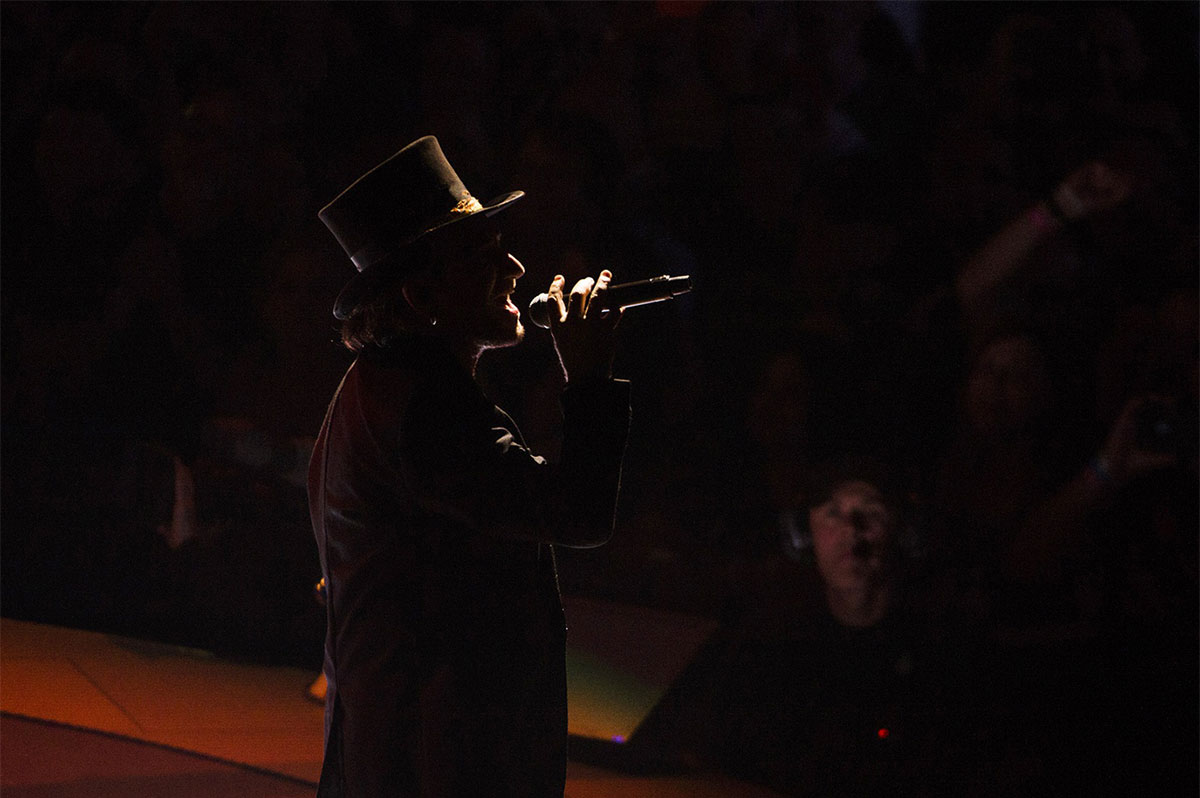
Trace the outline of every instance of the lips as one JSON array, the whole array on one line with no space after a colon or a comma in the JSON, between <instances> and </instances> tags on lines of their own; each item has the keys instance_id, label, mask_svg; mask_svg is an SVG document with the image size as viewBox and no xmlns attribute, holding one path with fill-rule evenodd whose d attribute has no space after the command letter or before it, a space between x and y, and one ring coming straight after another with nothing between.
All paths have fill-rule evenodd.
<instances>
[{"instance_id":1,"label":"lips","mask_svg":"<svg viewBox=\"0 0 1200 798\"><path fill-rule=\"evenodd\" d=\"M515 291L516 287L515 282L510 281L499 287L499 290L494 294L493 299L498 303L504 305L507 310L512 310L516 308L512 300L512 295Z\"/></svg>"},{"instance_id":2,"label":"lips","mask_svg":"<svg viewBox=\"0 0 1200 798\"><path fill-rule=\"evenodd\" d=\"M519 314L519 310L512 300L512 289L495 295L493 299L498 305L502 305L507 312L511 314Z\"/></svg>"}]
</instances>

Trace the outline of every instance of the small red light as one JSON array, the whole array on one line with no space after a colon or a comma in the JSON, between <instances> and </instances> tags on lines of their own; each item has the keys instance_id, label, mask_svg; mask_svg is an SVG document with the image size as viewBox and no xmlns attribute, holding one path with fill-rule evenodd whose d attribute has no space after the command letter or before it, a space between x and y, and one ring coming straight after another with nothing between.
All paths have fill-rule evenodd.
<instances>
[{"instance_id":1,"label":"small red light","mask_svg":"<svg viewBox=\"0 0 1200 798\"><path fill-rule=\"evenodd\" d=\"M877 732L878 738L882 740L888 738L890 731L886 728L879 728Z\"/></svg>"}]
</instances>

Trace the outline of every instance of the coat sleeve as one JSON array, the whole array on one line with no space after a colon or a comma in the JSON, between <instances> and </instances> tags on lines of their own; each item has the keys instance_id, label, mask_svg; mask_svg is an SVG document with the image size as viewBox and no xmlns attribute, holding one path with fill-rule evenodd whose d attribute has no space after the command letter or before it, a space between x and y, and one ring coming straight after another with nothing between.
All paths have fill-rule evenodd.
<instances>
[{"instance_id":1,"label":"coat sleeve","mask_svg":"<svg viewBox=\"0 0 1200 798\"><path fill-rule=\"evenodd\" d=\"M561 462L552 465L526 449L511 422L488 403L426 391L410 403L400 426L399 467L418 504L428 512L445 515L482 534L585 548L603 544L612 536L623 456L630 424L629 382L606 380L568 387L562 398L564 417Z\"/></svg>"}]
</instances>

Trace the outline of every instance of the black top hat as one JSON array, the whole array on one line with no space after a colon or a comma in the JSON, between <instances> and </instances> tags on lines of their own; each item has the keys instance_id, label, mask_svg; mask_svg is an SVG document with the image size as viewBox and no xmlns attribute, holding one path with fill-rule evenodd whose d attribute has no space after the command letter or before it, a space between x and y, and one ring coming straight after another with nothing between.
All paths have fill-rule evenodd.
<instances>
[{"instance_id":1,"label":"black top hat","mask_svg":"<svg viewBox=\"0 0 1200 798\"><path fill-rule=\"evenodd\" d=\"M334 306L334 317L345 319L387 272L392 274L404 259L391 258L384 268L373 268L432 231L477 215L490 216L525 195L523 191L513 191L483 204L469 193L444 155L435 136L424 136L411 143L358 179L318 213L319 217L337 239L359 272L340 292Z\"/></svg>"}]
</instances>

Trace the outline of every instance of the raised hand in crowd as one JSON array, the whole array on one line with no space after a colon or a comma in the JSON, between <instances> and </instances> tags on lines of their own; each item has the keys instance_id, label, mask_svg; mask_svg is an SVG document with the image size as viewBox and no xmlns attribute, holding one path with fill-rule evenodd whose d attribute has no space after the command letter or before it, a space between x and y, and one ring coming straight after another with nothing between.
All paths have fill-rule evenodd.
<instances>
[{"instance_id":1,"label":"raised hand in crowd","mask_svg":"<svg viewBox=\"0 0 1200 798\"><path fill-rule=\"evenodd\" d=\"M1047 197L1035 203L1013 219L974 253L955 281L955 291L961 306L970 308L980 301L985 301L992 290L1013 276L1033 250L1059 232L1068 224L1079 222L1118 207L1129 198L1134 187L1134 177L1099 161L1091 161L1081 166L1064 178Z\"/></svg>"},{"instance_id":2,"label":"raised hand in crowd","mask_svg":"<svg viewBox=\"0 0 1200 798\"><path fill-rule=\"evenodd\" d=\"M1075 478L1068 482L1031 512L1017 534L1007 555L1011 574L1021 580L1038 581L1056 573L1065 555L1081 542L1089 513L1104 506L1134 480L1178 463L1179 455L1174 445L1182 432L1171 402L1159 396L1143 395L1128 400L1110 430L1098 453Z\"/></svg>"}]
</instances>

